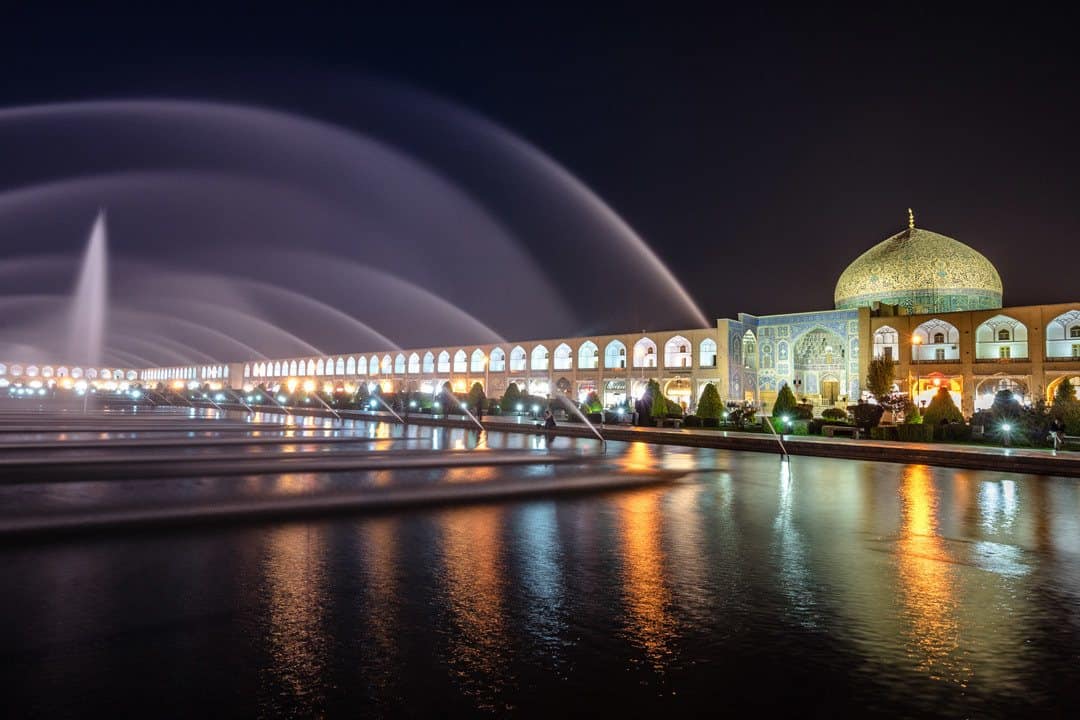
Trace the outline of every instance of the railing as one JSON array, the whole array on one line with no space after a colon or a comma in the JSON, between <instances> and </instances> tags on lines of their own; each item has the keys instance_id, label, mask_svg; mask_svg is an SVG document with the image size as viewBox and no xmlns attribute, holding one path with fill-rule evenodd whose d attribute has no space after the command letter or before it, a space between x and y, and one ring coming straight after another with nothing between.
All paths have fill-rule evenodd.
<instances>
[{"instance_id":1,"label":"railing","mask_svg":"<svg viewBox=\"0 0 1080 720\"><path fill-rule=\"evenodd\" d=\"M977 358L973 361L977 364L999 364L1022 363L1028 363L1032 360L1028 357L1020 357L996 358Z\"/></svg>"},{"instance_id":2,"label":"railing","mask_svg":"<svg viewBox=\"0 0 1080 720\"><path fill-rule=\"evenodd\" d=\"M1045 358L1044 362L1057 362L1076 363L1080 363L1080 357L1072 356L1050 356Z\"/></svg>"},{"instance_id":3,"label":"railing","mask_svg":"<svg viewBox=\"0 0 1080 720\"><path fill-rule=\"evenodd\" d=\"M951 359L927 359L911 360L910 363L913 364L925 365L938 364L944 365L953 364L961 364L961 359L957 358Z\"/></svg>"}]
</instances>

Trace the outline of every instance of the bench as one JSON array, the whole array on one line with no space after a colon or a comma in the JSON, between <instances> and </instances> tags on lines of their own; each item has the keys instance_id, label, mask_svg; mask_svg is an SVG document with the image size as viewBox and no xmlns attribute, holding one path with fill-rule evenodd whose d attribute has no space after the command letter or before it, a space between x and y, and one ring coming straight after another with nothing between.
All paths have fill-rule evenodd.
<instances>
[{"instance_id":1,"label":"bench","mask_svg":"<svg viewBox=\"0 0 1080 720\"><path fill-rule=\"evenodd\" d=\"M855 439L859 439L860 435L860 431L859 428L851 426L826 425L822 427L822 435L826 437L834 437L837 435L851 435Z\"/></svg>"},{"instance_id":2,"label":"bench","mask_svg":"<svg viewBox=\"0 0 1080 720\"><path fill-rule=\"evenodd\" d=\"M1071 444L1080 445L1080 436L1074 435L1068 435L1062 434L1062 446L1066 447Z\"/></svg>"},{"instance_id":3,"label":"bench","mask_svg":"<svg viewBox=\"0 0 1080 720\"><path fill-rule=\"evenodd\" d=\"M667 427L672 427L675 429L680 429L683 421L681 418L667 418L663 419L656 419L656 425L658 428Z\"/></svg>"}]
</instances>

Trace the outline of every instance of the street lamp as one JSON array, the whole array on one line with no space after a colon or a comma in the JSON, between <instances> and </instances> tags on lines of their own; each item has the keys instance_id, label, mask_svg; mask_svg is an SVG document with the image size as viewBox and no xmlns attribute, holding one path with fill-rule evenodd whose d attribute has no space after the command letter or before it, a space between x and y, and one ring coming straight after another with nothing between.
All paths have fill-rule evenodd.
<instances>
[{"instance_id":1,"label":"street lamp","mask_svg":"<svg viewBox=\"0 0 1080 720\"><path fill-rule=\"evenodd\" d=\"M1006 448L1010 445L1010 437L1011 425L1008 423L1002 423L1001 428L1003 435L1003 443Z\"/></svg>"},{"instance_id":2,"label":"street lamp","mask_svg":"<svg viewBox=\"0 0 1080 720\"><path fill-rule=\"evenodd\" d=\"M922 342L922 338L917 333L913 333L911 340L913 347L914 345L913 360L916 371L916 399L918 402L918 397L921 392L920 381L918 347Z\"/></svg>"}]
</instances>

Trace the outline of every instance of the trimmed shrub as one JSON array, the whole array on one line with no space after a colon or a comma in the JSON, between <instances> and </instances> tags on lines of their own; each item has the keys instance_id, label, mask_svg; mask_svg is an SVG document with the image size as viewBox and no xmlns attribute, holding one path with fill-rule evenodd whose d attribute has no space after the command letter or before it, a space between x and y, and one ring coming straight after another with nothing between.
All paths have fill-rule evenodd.
<instances>
[{"instance_id":1,"label":"trimmed shrub","mask_svg":"<svg viewBox=\"0 0 1080 720\"><path fill-rule=\"evenodd\" d=\"M702 418L692 414L687 414L684 419L684 423L686 427L699 428L702 426Z\"/></svg>"},{"instance_id":2,"label":"trimmed shrub","mask_svg":"<svg viewBox=\"0 0 1080 720\"><path fill-rule=\"evenodd\" d=\"M714 384L708 383L703 390L702 394L697 406L697 416L703 419L714 419L719 418L723 407L720 396Z\"/></svg>"},{"instance_id":3,"label":"trimmed shrub","mask_svg":"<svg viewBox=\"0 0 1080 720\"><path fill-rule=\"evenodd\" d=\"M823 410L821 414L821 417L826 420L841 421L845 421L848 419L848 415L846 411L840 408L835 408L831 407Z\"/></svg>"},{"instance_id":4,"label":"trimmed shrub","mask_svg":"<svg viewBox=\"0 0 1080 720\"><path fill-rule=\"evenodd\" d=\"M798 404L794 395L787 383L784 383L781 387L771 413L773 418L777 418L786 415L794 417L796 409Z\"/></svg>"},{"instance_id":5,"label":"trimmed shrub","mask_svg":"<svg viewBox=\"0 0 1080 720\"><path fill-rule=\"evenodd\" d=\"M963 416L953 400L951 395L945 387L940 387L932 399L923 417L924 424L939 425L943 420L947 422L963 422Z\"/></svg>"},{"instance_id":6,"label":"trimmed shrub","mask_svg":"<svg viewBox=\"0 0 1080 720\"><path fill-rule=\"evenodd\" d=\"M870 429L870 438L876 440L896 441L900 439L897 426L878 426Z\"/></svg>"},{"instance_id":7,"label":"trimmed shrub","mask_svg":"<svg viewBox=\"0 0 1080 720\"><path fill-rule=\"evenodd\" d=\"M702 427L709 428L720 428L720 422L719 418L713 417L706 417L702 419Z\"/></svg>"},{"instance_id":8,"label":"trimmed shrub","mask_svg":"<svg viewBox=\"0 0 1080 720\"><path fill-rule=\"evenodd\" d=\"M813 405L809 403L801 403L795 407L794 418L801 420L809 420L813 419Z\"/></svg>"},{"instance_id":9,"label":"trimmed shrub","mask_svg":"<svg viewBox=\"0 0 1080 720\"><path fill-rule=\"evenodd\" d=\"M854 425L862 429L867 432L872 428L878 425L884 412L884 407L880 405L863 402L847 407Z\"/></svg>"}]
</instances>

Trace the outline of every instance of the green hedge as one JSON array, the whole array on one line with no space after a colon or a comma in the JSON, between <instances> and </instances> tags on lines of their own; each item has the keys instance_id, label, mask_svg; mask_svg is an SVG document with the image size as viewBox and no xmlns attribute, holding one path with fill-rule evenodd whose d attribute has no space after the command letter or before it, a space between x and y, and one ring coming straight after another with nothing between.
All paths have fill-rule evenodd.
<instances>
[{"instance_id":1,"label":"green hedge","mask_svg":"<svg viewBox=\"0 0 1080 720\"><path fill-rule=\"evenodd\" d=\"M882 440L895 441L900 439L897 426L877 426L870 429L870 437L874 440Z\"/></svg>"},{"instance_id":2,"label":"green hedge","mask_svg":"<svg viewBox=\"0 0 1080 720\"><path fill-rule=\"evenodd\" d=\"M971 426L961 423L951 423L946 425L923 425L932 429L933 439L939 441L953 442L960 441L967 441L971 439Z\"/></svg>"},{"instance_id":3,"label":"green hedge","mask_svg":"<svg viewBox=\"0 0 1080 720\"><path fill-rule=\"evenodd\" d=\"M934 438L934 426L922 424L903 424L896 427L899 440L909 442L931 442Z\"/></svg>"}]
</instances>

